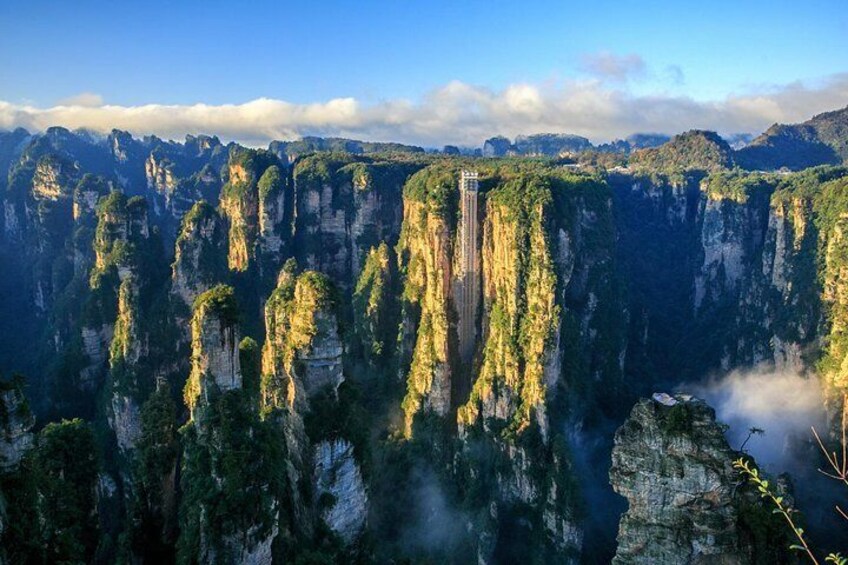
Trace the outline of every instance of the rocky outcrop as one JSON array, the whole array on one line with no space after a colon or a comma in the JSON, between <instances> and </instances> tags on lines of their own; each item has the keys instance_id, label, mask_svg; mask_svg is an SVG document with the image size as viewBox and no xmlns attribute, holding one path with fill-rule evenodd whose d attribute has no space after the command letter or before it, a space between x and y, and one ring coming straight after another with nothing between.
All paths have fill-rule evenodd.
<instances>
[{"instance_id":1,"label":"rocky outcrop","mask_svg":"<svg viewBox=\"0 0 848 565\"><path fill-rule=\"evenodd\" d=\"M144 165L147 184L147 188L164 195L171 195L176 191L178 180L174 170L174 165L167 156L156 152L152 152L145 161Z\"/></svg>"},{"instance_id":2,"label":"rocky outcrop","mask_svg":"<svg viewBox=\"0 0 848 565\"><path fill-rule=\"evenodd\" d=\"M219 285L201 295L195 303L193 316L191 321L192 337L192 362L191 371L184 392L184 400L192 412L192 419L196 419L199 411L207 406L212 398L230 390L241 390L242 378L238 346L241 338L237 322L237 312L232 288Z\"/></svg>"},{"instance_id":3,"label":"rocky outcrop","mask_svg":"<svg viewBox=\"0 0 848 565\"><path fill-rule=\"evenodd\" d=\"M133 270L137 271L141 266L139 261L143 255L143 246L150 236L146 201L140 197L126 198L122 192L113 192L101 201L97 209L98 222L94 240L95 262L92 274L92 287L96 284L97 279L106 275L109 269L114 268L120 280L124 280Z\"/></svg>"},{"instance_id":4,"label":"rocky outcrop","mask_svg":"<svg viewBox=\"0 0 848 565\"><path fill-rule=\"evenodd\" d=\"M314 448L314 482L320 515L329 528L349 544L356 540L365 527L367 512L368 497L359 466L354 456L353 446L347 440L338 439L319 442Z\"/></svg>"},{"instance_id":5,"label":"rocky outcrop","mask_svg":"<svg viewBox=\"0 0 848 565\"><path fill-rule=\"evenodd\" d=\"M311 437L304 422L318 401L324 411L337 409L337 390L344 378L342 371L342 346L335 314L336 305L329 279L321 273L306 271L298 275L294 261L289 261L279 275L278 284L265 307L266 339L262 355L261 408L264 417L280 431L285 439L288 454L287 467L289 483L294 488L289 494L295 530L308 539L314 534L316 520L321 519L347 543L354 542L363 530L367 507L367 496L360 470L350 442L334 434L330 437ZM312 498L305 498L303 489L294 487L304 481L312 483ZM329 422L322 421L318 427L330 426ZM323 417L333 419L329 412Z\"/></svg>"},{"instance_id":6,"label":"rocky outcrop","mask_svg":"<svg viewBox=\"0 0 848 565\"><path fill-rule=\"evenodd\" d=\"M398 247L399 259L405 272L404 291L404 325L414 337L414 345L406 378L408 392L403 402L406 434L412 436L414 420L420 414L431 412L443 418L451 408L452 371L449 342L452 330L450 320L452 310L451 287L453 277L455 224L452 220L456 211L448 204L456 190L456 178L451 171L435 171L425 170L413 177L405 189L403 226Z\"/></svg>"},{"instance_id":7,"label":"rocky outcrop","mask_svg":"<svg viewBox=\"0 0 848 565\"><path fill-rule=\"evenodd\" d=\"M807 370L809 361L804 353L812 347L821 320L816 279L817 234L814 224L815 199L810 192L795 189L805 183L815 187L821 180L716 171L708 174L692 171L678 174L642 176L612 176L621 235L619 244L630 288L630 300L634 313L629 347L634 371L644 370L646 380L658 375L702 374L707 367L724 370L763 363L799 371ZM710 344L695 354L666 346L684 331L695 342Z\"/></svg>"},{"instance_id":8,"label":"rocky outcrop","mask_svg":"<svg viewBox=\"0 0 848 565\"><path fill-rule=\"evenodd\" d=\"M397 338L398 313L397 308L399 301L397 295L398 289L396 284L396 262L387 244L383 243L369 251L359 278L353 293L353 307L354 331L363 354L373 368L388 368L389 359L396 354L394 342Z\"/></svg>"},{"instance_id":9,"label":"rocky outcrop","mask_svg":"<svg viewBox=\"0 0 848 565\"><path fill-rule=\"evenodd\" d=\"M304 267L321 271L331 276L342 290L350 290L354 285L369 249L383 241L392 243L397 239L401 224L401 193L405 180L420 166L413 163L409 164L336 154L318 154L298 159L293 169L295 216L293 250L297 259Z\"/></svg>"},{"instance_id":10,"label":"rocky outcrop","mask_svg":"<svg viewBox=\"0 0 848 565\"><path fill-rule=\"evenodd\" d=\"M138 280L132 275L121 283L118 300L118 314L110 350L111 408L109 415L109 424L115 434L119 449L124 452L132 450L141 434L141 404L146 392L152 389L151 375L146 373L139 364L147 354L147 336L142 333Z\"/></svg>"},{"instance_id":11,"label":"rocky outcrop","mask_svg":"<svg viewBox=\"0 0 848 565\"><path fill-rule=\"evenodd\" d=\"M148 148L146 154L135 156L132 160L135 167L138 161L143 159L143 177L137 181L131 178L133 186L143 183L153 203L153 209L156 216L162 218L165 229L171 233L194 203L201 199L217 204L218 195L222 185L219 172L227 159L227 150L216 137L188 135L184 144L162 141L155 138L148 139L153 148Z\"/></svg>"},{"instance_id":12,"label":"rocky outcrop","mask_svg":"<svg viewBox=\"0 0 848 565\"><path fill-rule=\"evenodd\" d=\"M744 546L738 528L739 520L733 497L740 478L731 464L736 455L730 448L712 409L701 401L684 395L655 394L653 399L638 402L627 421L616 432L609 479L615 491L628 499L628 510L621 519L615 563L686 563L747 563L750 549Z\"/></svg>"},{"instance_id":13,"label":"rocky outcrop","mask_svg":"<svg viewBox=\"0 0 848 565\"><path fill-rule=\"evenodd\" d=\"M94 258L89 277L89 295L80 328L83 348L87 361L80 371L80 383L83 388L95 386L98 381L112 341L119 299L120 285L133 277L133 292L137 294L140 281L148 277L152 254L146 202L140 197L127 198L120 192L114 192L101 200L97 209L97 226L93 240Z\"/></svg>"},{"instance_id":14,"label":"rocky outcrop","mask_svg":"<svg viewBox=\"0 0 848 565\"><path fill-rule=\"evenodd\" d=\"M204 201L200 201L184 216L181 230L176 242L175 258L172 266L171 289L172 295L178 298L186 308L190 309L198 296L225 278L227 272L226 255L226 235L220 218L212 206Z\"/></svg>"},{"instance_id":15,"label":"rocky outcrop","mask_svg":"<svg viewBox=\"0 0 848 565\"><path fill-rule=\"evenodd\" d=\"M275 271L280 265L285 243L288 238L286 219L288 218L286 180L282 171L277 165L271 165L262 175L258 182L259 208L258 246L264 265L268 265Z\"/></svg>"},{"instance_id":16,"label":"rocky outcrop","mask_svg":"<svg viewBox=\"0 0 848 565\"><path fill-rule=\"evenodd\" d=\"M227 169L228 179L221 192L221 213L229 222L229 245L228 262L230 270L242 272L247 270L255 256L255 248L260 230L260 191L258 183L268 169L276 164L276 159L270 152L233 147L230 153ZM276 216L276 211L269 208L276 200L275 194L280 190L272 181L273 171L265 179L263 201L266 205L265 214L271 217ZM266 226L267 230L273 230L272 226Z\"/></svg>"},{"instance_id":17,"label":"rocky outcrop","mask_svg":"<svg viewBox=\"0 0 848 565\"><path fill-rule=\"evenodd\" d=\"M290 406L301 416L308 408L309 397L322 389L329 388L335 391L343 380L342 367L342 344L339 337L331 284L327 277L314 271L306 271L297 276L293 263L289 263L280 274L277 287L265 306L266 342L262 352L263 402L268 409Z\"/></svg>"},{"instance_id":18,"label":"rocky outcrop","mask_svg":"<svg viewBox=\"0 0 848 565\"><path fill-rule=\"evenodd\" d=\"M237 322L238 311L232 287L220 285L204 293L197 299L192 320L192 368L183 395L192 417L184 429L184 450L182 480L181 534L177 550L182 559L189 562L254 564L269 563L272 545L280 530L280 509L282 490L279 470L285 466L282 446L270 427L259 420L255 405L243 389L238 347L240 331Z\"/></svg>"},{"instance_id":19,"label":"rocky outcrop","mask_svg":"<svg viewBox=\"0 0 848 565\"><path fill-rule=\"evenodd\" d=\"M499 540L504 528L512 528L516 508L529 508L538 518L544 543L537 550L548 559L575 563L582 550L584 533L579 515L576 478L560 431L562 411L550 413L554 400L570 386L563 366L580 367L612 384L619 380L620 364L595 365L585 353L600 350L603 341L617 361L624 347L621 327L626 317L611 326L596 297L600 295L616 301L615 287L604 286L612 281L601 275L614 268L605 235L611 222L608 206L601 202L588 203L580 197L575 185L559 185L560 179L528 176L500 183L487 194L482 246L483 313L481 359L468 401L458 409L457 418L463 458L473 480L492 480L494 487L487 500L498 511L476 526ZM478 558L481 562L498 561L507 549L500 543L479 543ZM571 325L570 343L562 339L566 319ZM480 457L480 450L490 450L488 457Z\"/></svg>"},{"instance_id":20,"label":"rocky outcrop","mask_svg":"<svg viewBox=\"0 0 848 565\"><path fill-rule=\"evenodd\" d=\"M558 348L561 309L557 305L556 287L557 283L552 254L545 233L549 201L546 193L534 200L532 194L525 194L522 213L516 213L504 202L510 189L523 192L519 187L504 187L490 194L483 239L483 269L485 313L485 340L483 362L468 404L461 409L458 417L461 427L474 425L479 420L488 431L489 422L506 422L519 434L532 422L538 426L543 438L547 441L549 426L546 407L547 387L554 387L559 377L557 361L562 352Z\"/></svg>"},{"instance_id":21,"label":"rocky outcrop","mask_svg":"<svg viewBox=\"0 0 848 565\"><path fill-rule=\"evenodd\" d=\"M848 216L843 212L835 216L831 215L819 227L824 245L823 259L824 265L822 276L822 301L828 310L828 337L824 358L821 363L822 377L825 387L825 399L831 414L837 422L844 408L845 395L848 390L848 340L845 336L848 328ZM846 179L828 183L825 193L829 199L835 197L845 189Z\"/></svg>"},{"instance_id":22,"label":"rocky outcrop","mask_svg":"<svg viewBox=\"0 0 848 565\"><path fill-rule=\"evenodd\" d=\"M36 163L32 181L32 193L36 201L43 200L55 201L69 197L77 181L78 169L73 163L53 154L47 154Z\"/></svg>"},{"instance_id":23,"label":"rocky outcrop","mask_svg":"<svg viewBox=\"0 0 848 565\"><path fill-rule=\"evenodd\" d=\"M802 196L777 194L772 196L768 214L768 225L763 243L761 270L756 263L751 265L749 281L740 298L740 307L737 314L737 325L743 330L728 347L724 362L725 366L766 363L773 364L777 369L803 373L810 363L806 353L814 340L821 320L818 303L818 283L812 275L816 270L815 262L817 238L813 222L813 204L809 198Z\"/></svg>"},{"instance_id":24,"label":"rocky outcrop","mask_svg":"<svg viewBox=\"0 0 848 565\"><path fill-rule=\"evenodd\" d=\"M22 389L22 383L17 381L0 382L0 474L12 472L16 470L21 460L33 446L34 440L32 429L35 424L35 418L30 410Z\"/></svg>"},{"instance_id":25,"label":"rocky outcrop","mask_svg":"<svg viewBox=\"0 0 848 565\"><path fill-rule=\"evenodd\" d=\"M696 275L694 305L696 311L702 307L705 301L713 303L736 296L754 262L754 258L763 245L769 217L769 186L745 186L744 190L725 190L733 181L724 182L724 176L717 176L716 180L708 179L705 183L706 198L701 230L701 246L704 255L700 270Z\"/></svg>"}]
</instances>

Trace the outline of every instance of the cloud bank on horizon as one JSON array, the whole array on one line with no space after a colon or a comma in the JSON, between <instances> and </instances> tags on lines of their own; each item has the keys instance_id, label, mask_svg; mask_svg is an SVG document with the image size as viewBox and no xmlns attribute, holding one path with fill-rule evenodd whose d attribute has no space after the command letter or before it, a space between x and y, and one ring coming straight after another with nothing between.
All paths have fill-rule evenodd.
<instances>
[{"instance_id":1,"label":"cloud bank on horizon","mask_svg":"<svg viewBox=\"0 0 848 565\"><path fill-rule=\"evenodd\" d=\"M188 134L208 133L258 147L276 139L285 140L308 135L348 137L376 141L394 141L434 147L450 144L478 147L485 139L500 134L513 138L520 134L547 133L570 133L584 136L597 143L641 132L674 134L691 129L708 129L724 134L744 132L759 133L774 123L797 123L821 112L842 108L848 104L848 72L831 75L813 84L796 82L713 101L699 101L686 96L669 93L636 95L625 86L630 77L646 72L639 56L616 58L605 53L583 61L595 76L553 84L517 83L498 91L455 81L434 90L416 102L398 98L368 105L351 98L339 98L320 103L298 104L264 97L240 104L147 105L131 106L109 105L98 94L86 92L46 108L0 101L0 129L23 127L31 131L41 131L53 125L107 132L114 128L130 131L135 135L155 135L176 140Z\"/></svg>"}]
</instances>

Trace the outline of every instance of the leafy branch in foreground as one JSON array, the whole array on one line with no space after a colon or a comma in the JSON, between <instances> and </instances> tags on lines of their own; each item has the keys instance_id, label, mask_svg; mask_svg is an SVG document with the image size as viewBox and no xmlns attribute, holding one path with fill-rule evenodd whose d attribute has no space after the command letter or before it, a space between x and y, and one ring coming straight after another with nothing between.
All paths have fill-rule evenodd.
<instances>
[{"instance_id":1,"label":"leafy branch in foreground","mask_svg":"<svg viewBox=\"0 0 848 565\"><path fill-rule=\"evenodd\" d=\"M773 513L782 515L800 543L791 545L791 549L805 552L814 565L819 563L809 546L804 534L804 530L798 526L792 516L799 512L787 504L784 504L784 498L771 490L769 481L761 477L757 468L752 466L750 461L741 457L733 463L734 468L755 485L762 498L769 499L775 507ZM839 557L831 554L826 560L831 562L831 557Z\"/></svg>"},{"instance_id":2,"label":"leafy branch in foreground","mask_svg":"<svg viewBox=\"0 0 848 565\"><path fill-rule=\"evenodd\" d=\"M775 507L773 513L782 515L801 544L790 545L791 549L804 552L815 565L819 563L809 546L804 535L804 530L796 525L793 515L799 512L784 502L784 499L769 488L769 482L760 476L758 468L752 466L752 462L741 457L732 464L740 473L756 486L762 498L769 499ZM812 427L812 432L832 471L819 468L819 472L848 486L848 432L848 395L843 400L843 410L841 426L841 457L833 450L828 449L816 430ZM840 553L831 553L825 557L825 561L839 565L848 565L848 558L843 557ZM748 437L743 444L743 447L752 436L762 432L757 428L750 428ZM848 514L837 505L836 510L844 519L848 520Z\"/></svg>"}]
</instances>

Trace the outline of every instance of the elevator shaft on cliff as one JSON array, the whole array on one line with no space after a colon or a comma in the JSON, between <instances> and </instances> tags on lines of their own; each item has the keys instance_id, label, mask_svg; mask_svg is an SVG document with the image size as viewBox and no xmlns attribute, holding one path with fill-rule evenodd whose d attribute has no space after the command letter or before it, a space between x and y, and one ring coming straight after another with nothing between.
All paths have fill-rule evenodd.
<instances>
[{"instance_id":1,"label":"elevator shaft on cliff","mask_svg":"<svg viewBox=\"0 0 848 565\"><path fill-rule=\"evenodd\" d=\"M461 213L458 244L460 249L459 262L457 304L459 352L463 363L470 363L474 354L477 335L477 316L480 298L480 253L478 247L478 172L463 170L460 177L460 207Z\"/></svg>"}]
</instances>

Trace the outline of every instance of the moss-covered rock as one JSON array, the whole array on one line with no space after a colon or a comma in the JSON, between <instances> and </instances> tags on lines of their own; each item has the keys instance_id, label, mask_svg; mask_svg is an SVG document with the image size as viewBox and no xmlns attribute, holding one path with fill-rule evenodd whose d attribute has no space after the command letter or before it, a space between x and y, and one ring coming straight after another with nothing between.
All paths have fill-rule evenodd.
<instances>
[{"instance_id":1,"label":"moss-covered rock","mask_svg":"<svg viewBox=\"0 0 848 565\"><path fill-rule=\"evenodd\" d=\"M184 401L192 413L192 419L202 418L203 411L212 399L229 390L241 390L242 380L238 345L241 339L238 321L239 313L232 287L219 285L202 294L195 300L194 313L191 321L192 335L192 368L184 390Z\"/></svg>"}]
</instances>

